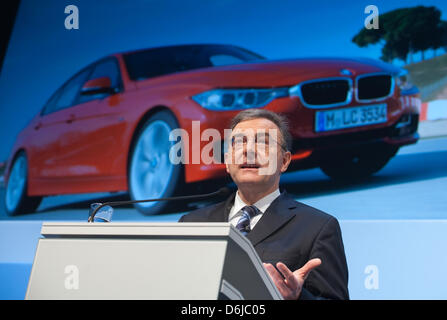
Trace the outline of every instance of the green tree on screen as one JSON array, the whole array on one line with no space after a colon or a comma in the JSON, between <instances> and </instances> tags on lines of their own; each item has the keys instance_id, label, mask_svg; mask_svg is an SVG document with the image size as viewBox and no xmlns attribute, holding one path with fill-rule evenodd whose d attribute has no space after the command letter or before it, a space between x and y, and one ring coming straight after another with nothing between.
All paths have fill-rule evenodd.
<instances>
[{"instance_id":1,"label":"green tree on screen","mask_svg":"<svg viewBox=\"0 0 447 320\"><path fill-rule=\"evenodd\" d=\"M440 19L441 15L440 10L435 7L429 7L419 6L411 8L401 8L379 15L379 29L370 29L364 28L353 37L352 41L360 47L366 47L373 44L382 44L382 55L380 58L385 61L391 61L397 58L407 63L409 54L420 52L423 60L425 51L429 49L435 50L441 47L447 47L447 22Z\"/></svg>"}]
</instances>

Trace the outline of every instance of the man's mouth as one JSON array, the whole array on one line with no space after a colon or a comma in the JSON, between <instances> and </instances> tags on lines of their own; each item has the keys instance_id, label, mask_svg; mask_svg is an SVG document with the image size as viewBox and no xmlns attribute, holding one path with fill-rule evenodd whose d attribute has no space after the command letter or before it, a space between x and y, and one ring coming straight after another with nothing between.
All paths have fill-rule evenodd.
<instances>
[{"instance_id":1,"label":"man's mouth","mask_svg":"<svg viewBox=\"0 0 447 320\"><path fill-rule=\"evenodd\" d=\"M260 165L256 164L243 164L238 167L241 169L259 169L260 167Z\"/></svg>"}]
</instances>

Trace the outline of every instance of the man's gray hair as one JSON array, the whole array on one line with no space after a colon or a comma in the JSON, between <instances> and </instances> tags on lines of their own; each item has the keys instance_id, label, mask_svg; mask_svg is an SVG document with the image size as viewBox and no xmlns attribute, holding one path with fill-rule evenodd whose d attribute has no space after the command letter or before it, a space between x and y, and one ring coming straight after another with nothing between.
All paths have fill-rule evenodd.
<instances>
[{"instance_id":1,"label":"man's gray hair","mask_svg":"<svg viewBox=\"0 0 447 320\"><path fill-rule=\"evenodd\" d=\"M287 118L284 116L271 111L264 109L260 109L255 108L251 109L247 109L240 112L231 120L230 126L233 131L237 124L244 121L262 118L272 121L279 129L281 136L282 141L281 145L285 150L290 151L292 147L292 138L289 129Z\"/></svg>"}]
</instances>

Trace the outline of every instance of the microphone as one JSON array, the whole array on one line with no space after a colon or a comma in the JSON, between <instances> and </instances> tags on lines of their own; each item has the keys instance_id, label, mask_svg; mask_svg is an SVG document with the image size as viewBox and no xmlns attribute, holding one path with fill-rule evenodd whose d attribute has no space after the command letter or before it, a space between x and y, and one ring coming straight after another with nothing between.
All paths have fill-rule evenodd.
<instances>
[{"instance_id":1,"label":"microphone","mask_svg":"<svg viewBox=\"0 0 447 320\"><path fill-rule=\"evenodd\" d=\"M197 200L210 198L218 196L228 195L233 191L228 187L223 187L218 190L214 192L205 194L182 196L162 198L150 199L141 200L121 201L110 202L100 203L96 203L97 205L92 211L89 215L88 222L94 222L95 215L97 214L100 209L106 206L112 207L113 206L117 206L138 203L146 202L165 201L191 200ZM108 221L105 218L104 220Z\"/></svg>"}]
</instances>

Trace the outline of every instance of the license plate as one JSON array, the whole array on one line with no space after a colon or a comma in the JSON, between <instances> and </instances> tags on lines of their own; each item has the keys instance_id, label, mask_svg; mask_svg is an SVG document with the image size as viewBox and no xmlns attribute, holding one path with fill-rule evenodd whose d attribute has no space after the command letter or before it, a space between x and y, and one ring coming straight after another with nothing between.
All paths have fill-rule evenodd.
<instances>
[{"instance_id":1,"label":"license plate","mask_svg":"<svg viewBox=\"0 0 447 320\"><path fill-rule=\"evenodd\" d=\"M371 105L359 107L355 107L333 110L317 111L315 119L315 132L321 132L342 129L347 128L356 127L374 124L383 123L387 121L387 106L384 102L384 104Z\"/></svg>"}]
</instances>

